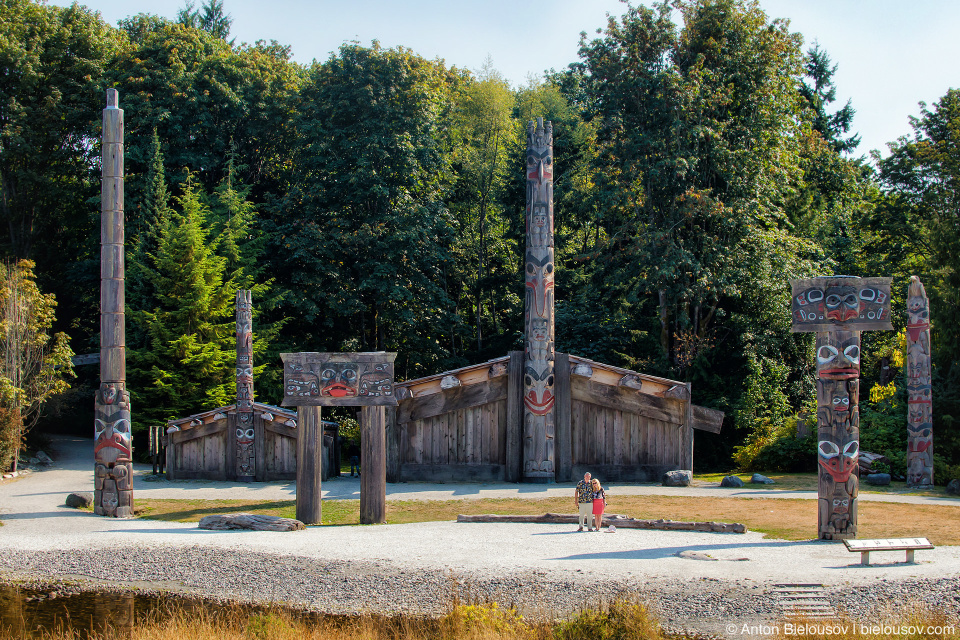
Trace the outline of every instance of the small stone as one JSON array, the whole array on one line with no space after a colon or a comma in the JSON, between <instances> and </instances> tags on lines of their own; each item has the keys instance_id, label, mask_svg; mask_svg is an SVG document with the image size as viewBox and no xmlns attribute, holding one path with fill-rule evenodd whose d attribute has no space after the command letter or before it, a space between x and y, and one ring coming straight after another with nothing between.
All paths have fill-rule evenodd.
<instances>
[{"instance_id":1,"label":"small stone","mask_svg":"<svg viewBox=\"0 0 960 640\"><path fill-rule=\"evenodd\" d=\"M865 480L867 484L878 486L884 486L890 484L891 478L890 474L884 473L874 473L866 476Z\"/></svg>"},{"instance_id":2,"label":"small stone","mask_svg":"<svg viewBox=\"0 0 960 640\"><path fill-rule=\"evenodd\" d=\"M946 493L953 495L960 495L960 479L953 479L946 485Z\"/></svg>"},{"instance_id":3,"label":"small stone","mask_svg":"<svg viewBox=\"0 0 960 640\"><path fill-rule=\"evenodd\" d=\"M692 473L690 470L673 470L663 474L661 482L663 486L676 487L682 487L689 486L691 481Z\"/></svg>"},{"instance_id":4,"label":"small stone","mask_svg":"<svg viewBox=\"0 0 960 640\"><path fill-rule=\"evenodd\" d=\"M67 507L76 508L87 508L93 503L93 493L89 492L75 492L69 494L66 499L65 504Z\"/></svg>"},{"instance_id":5,"label":"small stone","mask_svg":"<svg viewBox=\"0 0 960 640\"><path fill-rule=\"evenodd\" d=\"M763 475L758 473L754 473L751 478L750 482L754 484L775 484L775 481Z\"/></svg>"},{"instance_id":6,"label":"small stone","mask_svg":"<svg viewBox=\"0 0 960 640\"><path fill-rule=\"evenodd\" d=\"M14 474L10 473L6 473L8 474L3 474L2 477L4 479L12 479L14 476Z\"/></svg>"},{"instance_id":7,"label":"small stone","mask_svg":"<svg viewBox=\"0 0 960 640\"><path fill-rule=\"evenodd\" d=\"M734 475L724 476L719 486L723 487L740 488L744 486L743 482L738 476Z\"/></svg>"}]
</instances>

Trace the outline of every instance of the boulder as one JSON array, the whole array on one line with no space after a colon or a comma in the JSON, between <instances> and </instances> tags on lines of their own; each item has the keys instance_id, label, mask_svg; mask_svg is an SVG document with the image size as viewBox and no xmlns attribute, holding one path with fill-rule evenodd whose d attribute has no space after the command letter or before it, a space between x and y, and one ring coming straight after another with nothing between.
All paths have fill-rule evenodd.
<instances>
[{"instance_id":1,"label":"boulder","mask_svg":"<svg viewBox=\"0 0 960 640\"><path fill-rule=\"evenodd\" d=\"M240 513L236 514L212 515L203 517L200 521L198 527L202 529L215 530L226 530L241 529L261 531L291 531L302 530L307 527L299 520L266 515Z\"/></svg>"},{"instance_id":2,"label":"boulder","mask_svg":"<svg viewBox=\"0 0 960 640\"><path fill-rule=\"evenodd\" d=\"M763 475L758 473L754 473L751 478L750 482L754 484L775 484L775 481Z\"/></svg>"},{"instance_id":3,"label":"boulder","mask_svg":"<svg viewBox=\"0 0 960 640\"><path fill-rule=\"evenodd\" d=\"M692 472L689 470L674 470L663 473L662 480L662 485L672 487L682 487L689 486L692 476Z\"/></svg>"},{"instance_id":4,"label":"boulder","mask_svg":"<svg viewBox=\"0 0 960 640\"><path fill-rule=\"evenodd\" d=\"M738 476L734 475L730 475L723 478L720 484L721 487L740 488L744 486L743 482Z\"/></svg>"},{"instance_id":5,"label":"boulder","mask_svg":"<svg viewBox=\"0 0 960 640\"><path fill-rule=\"evenodd\" d=\"M28 464L35 465L41 464L39 458L33 457L32 457L28 459Z\"/></svg>"},{"instance_id":6,"label":"boulder","mask_svg":"<svg viewBox=\"0 0 960 640\"><path fill-rule=\"evenodd\" d=\"M865 480L867 484L878 486L882 486L889 485L891 481L891 475L886 473L874 473L866 476Z\"/></svg>"},{"instance_id":7,"label":"boulder","mask_svg":"<svg viewBox=\"0 0 960 640\"><path fill-rule=\"evenodd\" d=\"M960 495L960 479L953 479L946 485L946 493L953 495Z\"/></svg>"},{"instance_id":8,"label":"boulder","mask_svg":"<svg viewBox=\"0 0 960 640\"><path fill-rule=\"evenodd\" d=\"M86 508L91 506L94 497L92 492L75 492L69 494L66 499L65 504L67 507L76 508Z\"/></svg>"},{"instance_id":9,"label":"boulder","mask_svg":"<svg viewBox=\"0 0 960 640\"><path fill-rule=\"evenodd\" d=\"M50 465L53 461L51 457L43 451L37 451L36 456L40 463L46 465Z\"/></svg>"}]
</instances>

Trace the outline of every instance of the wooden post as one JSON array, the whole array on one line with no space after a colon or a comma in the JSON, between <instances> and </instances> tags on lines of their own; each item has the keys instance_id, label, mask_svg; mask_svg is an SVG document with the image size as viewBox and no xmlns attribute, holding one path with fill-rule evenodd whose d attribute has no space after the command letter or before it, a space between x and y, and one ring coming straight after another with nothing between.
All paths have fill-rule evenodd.
<instances>
[{"instance_id":1,"label":"wooden post","mask_svg":"<svg viewBox=\"0 0 960 640\"><path fill-rule=\"evenodd\" d=\"M386 482L400 482L400 464L399 453L400 449L399 430L399 425L397 421L397 417L398 407L387 406L386 412Z\"/></svg>"},{"instance_id":2,"label":"wooden post","mask_svg":"<svg viewBox=\"0 0 960 640\"><path fill-rule=\"evenodd\" d=\"M361 410L361 477L360 520L361 524L380 524L386 522L385 490L386 486L386 461L385 448L386 406L363 406Z\"/></svg>"},{"instance_id":3,"label":"wooden post","mask_svg":"<svg viewBox=\"0 0 960 640\"><path fill-rule=\"evenodd\" d=\"M553 162L552 123L539 118L536 123L529 122L525 172L526 183L525 334L523 449L523 480L531 482L551 482L555 480L556 413L555 408L554 259Z\"/></svg>"},{"instance_id":4,"label":"wooden post","mask_svg":"<svg viewBox=\"0 0 960 640\"><path fill-rule=\"evenodd\" d=\"M297 439L297 458L296 475L297 479L296 500L296 519L306 524L321 524L322 520L321 492L322 488L321 474L322 440L321 406L298 406Z\"/></svg>"},{"instance_id":5,"label":"wooden post","mask_svg":"<svg viewBox=\"0 0 960 640\"><path fill-rule=\"evenodd\" d=\"M504 481L509 482L519 482L522 477L522 443L523 399L523 375L524 353L520 351L510 351L509 355L508 368L508 385L506 405L505 452L505 460Z\"/></svg>"},{"instance_id":6,"label":"wooden post","mask_svg":"<svg viewBox=\"0 0 960 640\"><path fill-rule=\"evenodd\" d=\"M235 432L229 433L229 438L235 443L234 452L236 459L235 473L236 480L248 482L264 478L264 471L257 466L257 449L263 449L262 439L258 440L254 423L253 402L254 397L252 333L252 292L248 290L238 290L236 297L236 404L237 419Z\"/></svg>"},{"instance_id":7,"label":"wooden post","mask_svg":"<svg viewBox=\"0 0 960 640\"><path fill-rule=\"evenodd\" d=\"M571 420L572 400L571 396L569 354L556 352L555 357L555 384L556 446L555 450L556 460L556 481L561 482L568 482L573 480L572 461L572 437Z\"/></svg>"},{"instance_id":8,"label":"wooden post","mask_svg":"<svg viewBox=\"0 0 960 640\"><path fill-rule=\"evenodd\" d=\"M816 332L818 455L819 472L818 495L818 535L820 539L835 540L855 538L857 533L858 462L859 452L859 417L860 331L891 329L890 314L890 278L861 278L846 276L833 276L791 281L792 293L793 332Z\"/></svg>"},{"instance_id":9,"label":"wooden post","mask_svg":"<svg viewBox=\"0 0 960 640\"><path fill-rule=\"evenodd\" d=\"M100 385L95 396L95 439L94 446L95 470L94 513L114 517L133 517L131 417L129 395L125 385L124 250L124 182L123 112L119 107L118 91L108 88L106 107L103 111L102 153L101 221Z\"/></svg>"},{"instance_id":10,"label":"wooden post","mask_svg":"<svg viewBox=\"0 0 960 640\"><path fill-rule=\"evenodd\" d=\"M686 396L685 405L684 421L679 439L680 455L679 465L681 469L693 470L693 456L694 438L693 427L694 419L693 414L692 391L692 384L688 382L685 384L687 392Z\"/></svg>"},{"instance_id":11,"label":"wooden post","mask_svg":"<svg viewBox=\"0 0 960 640\"><path fill-rule=\"evenodd\" d=\"M929 302L922 284L917 276L911 276L907 297L907 326L906 355L908 406L907 486L917 487L933 485L932 413L931 356L929 313Z\"/></svg>"}]
</instances>

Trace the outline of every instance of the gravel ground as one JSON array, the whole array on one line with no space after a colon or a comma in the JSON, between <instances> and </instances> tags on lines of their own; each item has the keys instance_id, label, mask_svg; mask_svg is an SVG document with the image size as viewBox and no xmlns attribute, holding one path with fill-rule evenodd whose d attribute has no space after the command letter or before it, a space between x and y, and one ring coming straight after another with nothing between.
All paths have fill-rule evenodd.
<instances>
[{"instance_id":1,"label":"gravel ground","mask_svg":"<svg viewBox=\"0 0 960 640\"><path fill-rule=\"evenodd\" d=\"M903 564L901 552L872 555L874 566L860 567L859 557L835 542L766 540L762 535L619 530L615 533L578 533L566 525L424 523L362 527L314 527L291 533L200 531L195 525L137 520L112 520L62 507L66 492L86 488L89 464L82 449L79 458L63 457L55 467L0 486L0 580L73 580L154 591L181 592L245 601L284 603L326 612L347 613L356 611L438 613L446 610L455 597L517 605L529 613L554 617L621 594L636 593L659 612L666 626L740 638L743 624L771 623L782 614L773 590L776 583L823 583L830 604L862 623L878 624L880 611L891 605L922 602L956 616L960 610L960 546L917 552L917 564ZM475 486L443 485L438 491L467 495L479 493Z\"/></svg>"}]
</instances>

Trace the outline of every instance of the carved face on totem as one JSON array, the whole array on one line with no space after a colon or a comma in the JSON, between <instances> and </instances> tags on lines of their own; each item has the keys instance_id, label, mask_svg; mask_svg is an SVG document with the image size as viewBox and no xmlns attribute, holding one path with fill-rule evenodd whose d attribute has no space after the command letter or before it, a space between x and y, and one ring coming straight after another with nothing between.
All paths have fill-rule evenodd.
<instances>
[{"instance_id":1,"label":"carved face on totem","mask_svg":"<svg viewBox=\"0 0 960 640\"><path fill-rule=\"evenodd\" d=\"M248 364L238 364L236 368L236 379L238 383L245 384L253 382L253 375L252 366Z\"/></svg>"},{"instance_id":2,"label":"carved face on totem","mask_svg":"<svg viewBox=\"0 0 960 640\"><path fill-rule=\"evenodd\" d=\"M846 439L843 443L839 444L831 440L820 440L818 447L818 462L821 468L825 471L838 483L845 483L858 464L859 444L857 440Z\"/></svg>"},{"instance_id":3,"label":"carved face on totem","mask_svg":"<svg viewBox=\"0 0 960 640\"><path fill-rule=\"evenodd\" d=\"M107 465L119 462L127 462L131 460L131 427L129 417L123 417L115 416L119 419L112 421L106 421L99 418L95 419L95 431L94 454L97 461Z\"/></svg>"},{"instance_id":4,"label":"carved face on totem","mask_svg":"<svg viewBox=\"0 0 960 640\"><path fill-rule=\"evenodd\" d=\"M531 321L531 337L534 342L545 342L549 341L549 324L546 318L534 317Z\"/></svg>"},{"instance_id":5,"label":"carved face on totem","mask_svg":"<svg viewBox=\"0 0 960 640\"><path fill-rule=\"evenodd\" d=\"M255 438L255 429L251 426L245 428L241 427L236 429L236 433L238 444L243 445L249 445L253 443Z\"/></svg>"},{"instance_id":6,"label":"carved face on totem","mask_svg":"<svg viewBox=\"0 0 960 640\"><path fill-rule=\"evenodd\" d=\"M923 285L920 283L919 279L913 276L908 290L907 305L908 325L929 325L929 313L928 302Z\"/></svg>"},{"instance_id":7,"label":"carved face on totem","mask_svg":"<svg viewBox=\"0 0 960 640\"><path fill-rule=\"evenodd\" d=\"M528 181L537 183L552 182L553 178L553 170L552 159L549 149L542 146L539 148L528 148L526 170Z\"/></svg>"},{"instance_id":8,"label":"carved face on totem","mask_svg":"<svg viewBox=\"0 0 960 640\"><path fill-rule=\"evenodd\" d=\"M116 403L118 397L122 390L118 388L118 384L113 382L106 382L101 384L100 389L100 396L102 404L107 405L112 405Z\"/></svg>"},{"instance_id":9,"label":"carved face on totem","mask_svg":"<svg viewBox=\"0 0 960 640\"><path fill-rule=\"evenodd\" d=\"M860 341L859 332L843 331L834 332L818 332L816 343L816 358L818 375L821 379L838 380L858 379L860 371Z\"/></svg>"},{"instance_id":10,"label":"carved face on totem","mask_svg":"<svg viewBox=\"0 0 960 640\"><path fill-rule=\"evenodd\" d=\"M551 411L554 405L555 397L553 392L554 382L554 376L551 370L540 372L527 365L524 376L524 404L530 412L536 415L545 415Z\"/></svg>"},{"instance_id":11,"label":"carved face on totem","mask_svg":"<svg viewBox=\"0 0 960 640\"><path fill-rule=\"evenodd\" d=\"M532 296L532 305L531 310L534 316L545 317L547 310L547 297L554 285L554 265L551 258L538 259L528 251L526 262L526 278L525 282L528 296Z\"/></svg>"},{"instance_id":12,"label":"carved face on totem","mask_svg":"<svg viewBox=\"0 0 960 640\"><path fill-rule=\"evenodd\" d=\"M325 365L320 374L320 395L339 398L358 396L358 367L357 363L339 362L330 362Z\"/></svg>"},{"instance_id":13,"label":"carved face on totem","mask_svg":"<svg viewBox=\"0 0 960 640\"><path fill-rule=\"evenodd\" d=\"M793 331L813 331L842 329L845 324L856 324L859 329L876 328L890 328L889 293L889 279L876 278L866 279L840 276L794 281L794 286L792 303L793 321Z\"/></svg>"},{"instance_id":14,"label":"carved face on totem","mask_svg":"<svg viewBox=\"0 0 960 640\"><path fill-rule=\"evenodd\" d=\"M361 375L358 387L358 395L362 397L369 397L388 396L393 394L393 379L386 364L375 364L373 371L366 372Z\"/></svg>"}]
</instances>

